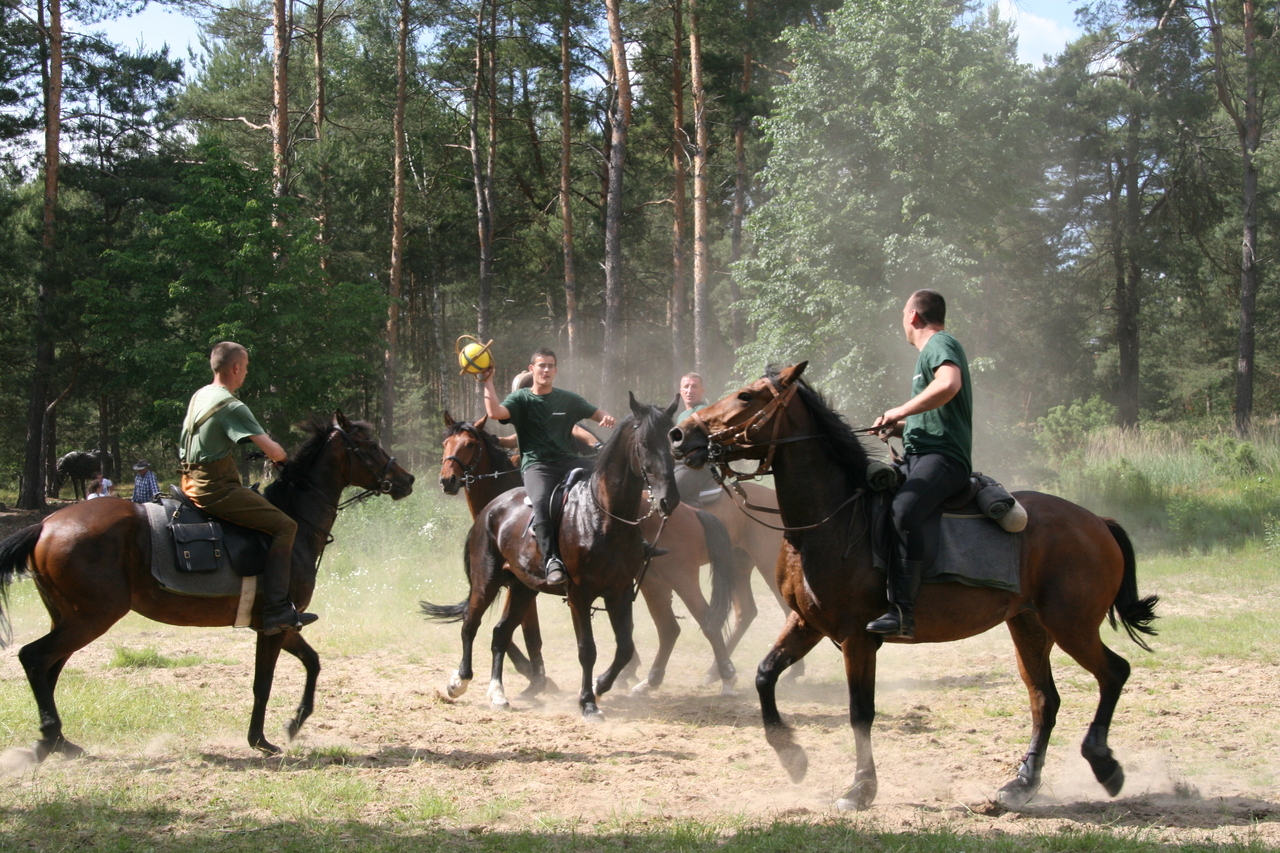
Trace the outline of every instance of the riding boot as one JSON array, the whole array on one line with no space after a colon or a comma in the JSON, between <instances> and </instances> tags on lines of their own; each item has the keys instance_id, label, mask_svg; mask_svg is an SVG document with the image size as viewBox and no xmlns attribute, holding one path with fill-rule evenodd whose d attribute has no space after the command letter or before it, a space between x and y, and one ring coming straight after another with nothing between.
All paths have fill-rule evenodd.
<instances>
[{"instance_id":1,"label":"riding boot","mask_svg":"<svg viewBox=\"0 0 1280 853\"><path fill-rule=\"evenodd\" d=\"M543 556L543 563L545 582L552 585L564 583L567 579L564 565L558 550L558 538L550 522L543 522L533 526L533 531L540 550Z\"/></svg>"},{"instance_id":2,"label":"riding boot","mask_svg":"<svg viewBox=\"0 0 1280 853\"><path fill-rule=\"evenodd\" d=\"M263 594L262 625L258 631L264 635L274 635L286 630L297 630L318 620L317 615L296 610L288 595L290 579L291 548L274 546L268 552L262 577Z\"/></svg>"},{"instance_id":3,"label":"riding boot","mask_svg":"<svg viewBox=\"0 0 1280 853\"><path fill-rule=\"evenodd\" d=\"M914 608L922 578L924 561L907 560L900 563L895 561L890 576L888 589L890 606L886 613L866 626L867 632L911 640L914 636Z\"/></svg>"},{"instance_id":4,"label":"riding boot","mask_svg":"<svg viewBox=\"0 0 1280 853\"><path fill-rule=\"evenodd\" d=\"M669 549L662 548L642 539L645 557L650 559L658 557L664 556L670 553Z\"/></svg>"}]
</instances>

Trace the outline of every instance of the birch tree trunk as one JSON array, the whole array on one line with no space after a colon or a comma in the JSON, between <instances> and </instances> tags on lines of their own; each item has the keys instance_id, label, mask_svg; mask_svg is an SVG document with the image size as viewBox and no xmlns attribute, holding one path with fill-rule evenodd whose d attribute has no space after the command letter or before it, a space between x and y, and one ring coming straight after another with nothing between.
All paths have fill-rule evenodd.
<instances>
[{"instance_id":1,"label":"birch tree trunk","mask_svg":"<svg viewBox=\"0 0 1280 853\"><path fill-rule=\"evenodd\" d=\"M601 393L609 396L611 403L617 395L618 382L621 378L622 316L622 280L620 226L622 211L623 179L628 134L631 118L631 97L628 65L620 18L620 0L605 0L612 52L615 101L609 113L610 143L607 174L608 179L605 230L605 262L606 300Z\"/></svg>"},{"instance_id":2,"label":"birch tree trunk","mask_svg":"<svg viewBox=\"0 0 1280 853\"><path fill-rule=\"evenodd\" d=\"M287 185L288 135L288 64L290 41L290 28L286 0L272 0L273 39L273 103L271 115L271 123L273 158L273 183L275 198L284 198ZM279 210L272 214L279 225Z\"/></svg>"},{"instance_id":3,"label":"birch tree trunk","mask_svg":"<svg viewBox=\"0 0 1280 853\"><path fill-rule=\"evenodd\" d=\"M710 265L709 248L707 153L709 132L706 111L706 95L703 78L702 57L700 33L700 10L698 0L689 0L690 21L689 29L691 85L694 102L695 143L694 148L694 312L694 349L695 371L706 374L709 361L709 333L710 317L709 294Z\"/></svg>"}]
</instances>

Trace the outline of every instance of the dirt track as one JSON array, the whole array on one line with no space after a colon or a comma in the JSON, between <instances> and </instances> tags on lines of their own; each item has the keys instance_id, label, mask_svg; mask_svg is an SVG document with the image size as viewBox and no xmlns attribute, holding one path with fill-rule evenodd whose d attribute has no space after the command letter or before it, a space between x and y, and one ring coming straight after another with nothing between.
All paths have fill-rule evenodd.
<instances>
[{"instance_id":1,"label":"dirt track","mask_svg":"<svg viewBox=\"0 0 1280 853\"><path fill-rule=\"evenodd\" d=\"M72 660L71 671L133 691L155 686L196 688L237 722L223 731L174 731L158 720L131 744L93 744L88 761L47 764L44 773L112 777L142 770L163 770L183 792L184 807L198 812L224 790L226 776L339 765L376 784L380 799L359 812L366 821L430 792L458 806L450 821L536 829L568 820L583 829L677 817L707 819L833 815L832 804L852 779L852 743L840 656L828 643L814 649L805 678L778 691L782 711L808 750L810 771L803 783L791 784L761 735L751 673L782 619L766 608L738 654L740 695L725 698L699 682L710 655L688 619L662 692L641 698L617 690L601 702L608 720L596 726L581 721L573 694L577 667L564 608L544 603L550 675L566 690L536 704L515 698L526 682L510 673L507 688L516 710L496 713L486 703L488 643L477 642L477 680L464 698L451 704L438 693L456 662L456 626L426 626L406 612L399 641L345 657L325 621L308 631L325 662L318 709L284 763L263 761L245 747L242 731L248 715L252 639L245 633L168 628L132 618ZM970 641L929 648L887 648L881 655L875 747L881 787L875 806L858 818L891 831L918 826L943 826L975 833L1055 832L1088 827L1138 827L1163 840L1255 840L1280 847L1280 750L1273 719L1280 701L1280 667L1254 662L1153 659L1107 629L1106 641L1136 664L1112 730L1111 742L1128 775L1120 798L1108 799L1077 752L1096 702L1096 690L1085 672L1059 654L1054 665L1064 702L1039 797L1021 813L1008 813L990 802L1025 750L1030 720L1008 637L999 630ZM173 669L107 669L116 646L152 647L169 656L196 654L207 662ZM278 733L301 688L300 667L288 660L282 664L267 731ZM12 646L0 659L0 679L23 679ZM29 742L35 734L35 708L29 704L29 725L7 747ZM25 643L43 631L29 617L15 639ZM21 772L24 749L9 749L9 767ZM641 624L641 651L653 649L652 628Z\"/></svg>"}]
</instances>

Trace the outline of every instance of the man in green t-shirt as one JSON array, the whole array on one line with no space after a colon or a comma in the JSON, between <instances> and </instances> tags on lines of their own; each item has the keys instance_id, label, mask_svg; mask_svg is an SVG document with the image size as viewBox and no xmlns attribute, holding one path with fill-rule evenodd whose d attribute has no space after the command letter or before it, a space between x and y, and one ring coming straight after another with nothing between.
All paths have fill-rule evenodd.
<instances>
[{"instance_id":1,"label":"man in green t-shirt","mask_svg":"<svg viewBox=\"0 0 1280 853\"><path fill-rule=\"evenodd\" d=\"M936 291L924 289L912 294L903 310L903 326L908 342L919 350L909 401L882 414L871 430L884 436L897 433L903 437L906 479L894 498L892 509L898 539L895 558L890 560L888 591L891 605L887 613L867 625L867 631L901 638L914 638L914 607L923 574L935 559L939 532L936 510L946 500L965 487L971 473L972 419L972 391L966 355L958 341L945 330L946 300Z\"/></svg>"},{"instance_id":2,"label":"man in green t-shirt","mask_svg":"<svg viewBox=\"0 0 1280 853\"><path fill-rule=\"evenodd\" d=\"M702 497L709 493L713 495L718 492L719 488L712 474L712 467L708 466L698 469L691 468L682 461L675 461L675 477L682 502L687 503L696 508L702 507ZM704 381L700 374L691 372L684 375L680 380L679 395L683 409L675 418L673 422L679 424L695 412L707 406Z\"/></svg>"},{"instance_id":3,"label":"man in green t-shirt","mask_svg":"<svg viewBox=\"0 0 1280 853\"><path fill-rule=\"evenodd\" d=\"M591 460L578 458L571 440L573 426L580 420L588 418L607 428L613 428L615 421L613 416L589 403L579 395L553 386L558 364L555 353L548 348L540 348L533 354L529 368L533 378L533 387L515 390L499 403L491 367L480 374L486 412L489 417L514 426L521 451L521 468L525 489L533 509L532 528L542 555L546 583L550 585L564 583L566 576L550 520L549 501L551 490L574 467L592 468Z\"/></svg>"},{"instance_id":4,"label":"man in green t-shirt","mask_svg":"<svg viewBox=\"0 0 1280 853\"><path fill-rule=\"evenodd\" d=\"M265 433L248 407L234 396L246 378L249 360L245 347L233 342L221 342L215 346L209 359L214 381L192 395L184 422L180 444L182 491L201 509L226 521L270 534L271 538L263 574L263 605L260 632L269 635L300 628L317 620L317 615L297 612L289 597L292 550L297 527L296 522L259 493L243 486L232 452L239 441L250 440L278 465L288 460L285 450Z\"/></svg>"}]
</instances>

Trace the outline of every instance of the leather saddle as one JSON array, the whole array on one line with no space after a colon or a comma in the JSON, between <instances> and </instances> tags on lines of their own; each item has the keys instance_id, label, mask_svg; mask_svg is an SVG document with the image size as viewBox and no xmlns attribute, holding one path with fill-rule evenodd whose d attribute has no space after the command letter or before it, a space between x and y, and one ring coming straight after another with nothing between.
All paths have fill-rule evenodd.
<instances>
[{"instance_id":1,"label":"leather saddle","mask_svg":"<svg viewBox=\"0 0 1280 853\"><path fill-rule=\"evenodd\" d=\"M553 532L558 535L568 495L575 486L589 478L591 471L586 468L572 468L559 483L553 488L549 500L549 520L552 525ZM526 535L530 532L532 522L532 514L525 530ZM533 505L527 494L523 502L529 506Z\"/></svg>"},{"instance_id":2,"label":"leather saddle","mask_svg":"<svg viewBox=\"0 0 1280 853\"><path fill-rule=\"evenodd\" d=\"M270 539L268 534L228 522L201 510L177 486L171 486L170 496L157 495L155 501L163 506L168 520L167 527L172 540L179 570L184 572L201 573L212 572L229 567L240 577L259 575L263 572Z\"/></svg>"}]
</instances>

